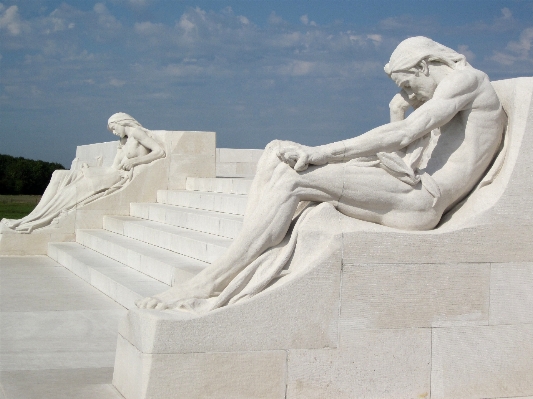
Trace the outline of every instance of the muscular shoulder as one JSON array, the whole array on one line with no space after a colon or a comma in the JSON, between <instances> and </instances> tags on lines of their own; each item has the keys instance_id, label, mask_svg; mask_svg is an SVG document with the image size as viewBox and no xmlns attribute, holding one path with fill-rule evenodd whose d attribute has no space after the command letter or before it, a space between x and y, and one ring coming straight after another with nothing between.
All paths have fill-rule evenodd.
<instances>
[{"instance_id":1,"label":"muscular shoulder","mask_svg":"<svg viewBox=\"0 0 533 399\"><path fill-rule=\"evenodd\" d=\"M457 112L465 109L475 107L475 104L479 102L479 99L487 97L493 90L487 75L481 71L471 68L467 68L463 70L455 70L442 80L435 91L433 99L453 103Z\"/></svg>"},{"instance_id":2,"label":"muscular shoulder","mask_svg":"<svg viewBox=\"0 0 533 399\"><path fill-rule=\"evenodd\" d=\"M464 96L473 95L486 84L488 83L488 78L486 74L473 68L469 68L461 70L455 70L443 79L435 91L435 97L446 98L460 97Z\"/></svg>"}]
</instances>

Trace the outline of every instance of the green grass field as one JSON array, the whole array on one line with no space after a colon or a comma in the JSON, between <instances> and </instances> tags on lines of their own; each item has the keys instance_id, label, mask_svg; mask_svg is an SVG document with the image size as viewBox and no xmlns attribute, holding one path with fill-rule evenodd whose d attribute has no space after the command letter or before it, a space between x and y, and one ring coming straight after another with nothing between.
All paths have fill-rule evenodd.
<instances>
[{"instance_id":1,"label":"green grass field","mask_svg":"<svg viewBox=\"0 0 533 399\"><path fill-rule=\"evenodd\" d=\"M0 195L0 221L2 218L15 219L19 219L29 214L35 207L40 200L41 196L35 195Z\"/></svg>"}]
</instances>

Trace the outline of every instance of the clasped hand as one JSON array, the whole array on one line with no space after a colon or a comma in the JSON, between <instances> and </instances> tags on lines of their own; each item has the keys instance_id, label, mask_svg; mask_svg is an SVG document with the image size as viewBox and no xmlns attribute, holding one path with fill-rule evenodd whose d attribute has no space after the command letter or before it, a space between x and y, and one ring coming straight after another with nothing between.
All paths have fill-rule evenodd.
<instances>
[{"instance_id":1,"label":"clasped hand","mask_svg":"<svg viewBox=\"0 0 533 399\"><path fill-rule=\"evenodd\" d=\"M130 171L135 165L134 161L133 160L128 158L125 158L120 162L119 167L119 168L126 171Z\"/></svg>"},{"instance_id":2,"label":"clasped hand","mask_svg":"<svg viewBox=\"0 0 533 399\"><path fill-rule=\"evenodd\" d=\"M286 142L280 142L277 154L278 158L283 162L287 164L296 171L299 172L306 170L309 165L323 165L328 163L326 155L323 151L317 149L317 147L309 147L296 143L284 141Z\"/></svg>"},{"instance_id":3,"label":"clasped hand","mask_svg":"<svg viewBox=\"0 0 533 399\"><path fill-rule=\"evenodd\" d=\"M409 107L416 109L424 103L415 98L414 96L409 96L405 90L401 90L398 94L395 95L389 104L391 118L391 122L394 122L405 119L405 113Z\"/></svg>"}]
</instances>

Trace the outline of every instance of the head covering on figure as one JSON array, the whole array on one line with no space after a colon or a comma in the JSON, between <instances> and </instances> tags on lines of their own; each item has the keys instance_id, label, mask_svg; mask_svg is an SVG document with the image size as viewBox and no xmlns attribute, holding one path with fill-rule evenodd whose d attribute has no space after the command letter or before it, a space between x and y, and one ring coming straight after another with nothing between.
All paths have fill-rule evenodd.
<instances>
[{"instance_id":1,"label":"head covering on figure","mask_svg":"<svg viewBox=\"0 0 533 399\"><path fill-rule=\"evenodd\" d=\"M112 123L120 123L121 125L125 125L124 121L127 124L133 124L137 126L141 126L141 124L134 118L130 115L126 113L122 112L120 112L113 114L108 120L108 126Z\"/></svg>"},{"instance_id":2,"label":"head covering on figure","mask_svg":"<svg viewBox=\"0 0 533 399\"><path fill-rule=\"evenodd\" d=\"M465 56L453 50L426 37L420 36L407 38L399 44L393 52L388 63L384 67L385 72L390 76L393 72L409 70L417 65L421 60L425 60L426 62L437 61L444 63L454 69L463 69L469 65L466 60Z\"/></svg>"}]
</instances>

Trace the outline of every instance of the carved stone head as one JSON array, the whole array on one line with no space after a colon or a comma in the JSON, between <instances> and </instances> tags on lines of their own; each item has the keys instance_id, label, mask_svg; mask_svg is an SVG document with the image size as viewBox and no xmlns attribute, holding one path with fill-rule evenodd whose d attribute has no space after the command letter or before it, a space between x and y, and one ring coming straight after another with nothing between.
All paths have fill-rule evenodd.
<instances>
[{"instance_id":1,"label":"carved stone head","mask_svg":"<svg viewBox=\"0 0 533 399\"><path fill-rule=\"evenodd\" d=\"M390 76L393 72L406 71L416 66L420 61L424 60L428 63L433 62L438 62L443 63L454 69L460 69L465 68L468 64L465 56L453 50L426 37L420 36L407 38L399 44L393 52L388 63L384 67L385 72Z\"/></svg>"},{"instance_id":2,"label":"carved stone head","mask_svg":"<svg viewBox=\"0 0 533 399\"><path fill-rule=\"evenodd\" d=\"M141 126L139 122L129 114L121 112L120 112L113 114L108 120L108 127L113 123L119 123L124 126L124 125L128 125L132 124L137 126Z\"/></svg>"}]
</instances>

